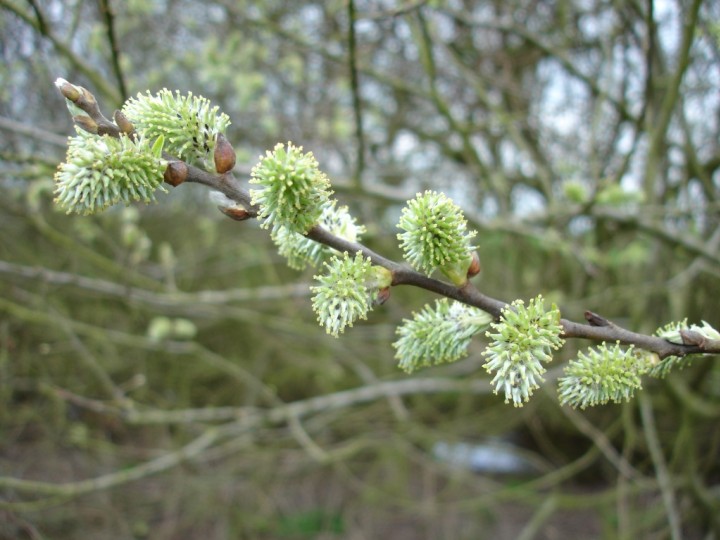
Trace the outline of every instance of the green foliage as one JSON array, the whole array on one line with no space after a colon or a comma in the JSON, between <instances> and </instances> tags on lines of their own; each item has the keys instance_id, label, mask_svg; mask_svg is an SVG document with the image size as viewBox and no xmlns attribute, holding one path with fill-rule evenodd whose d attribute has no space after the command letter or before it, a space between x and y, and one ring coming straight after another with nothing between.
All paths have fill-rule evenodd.
<instances>
[{"instance_id":1,"label":"green foliage","mask_svg":"<svg viewBox=\"0 0 720 540\"><path fill-rule=\"evenodd\" d=\"M465 356L469 345L473 337L487 328L493 319L491 315L479 309L445 298L436 300L434 308L427 305L418 313L414 313L412 319L405 319L396 331L400 338L392 344L396 350L396 357L399 361L399 367L409 373L419 368L447 362L453 362Z\"/></svg>"},{"instance_id":2,"label":"green foliage","mask_svg":"<svg viewBox=\"0 0 720 540\"><path fill-rule=\"evenodd\" d=\"M369 258L365 259L360 251L352 259L346 251L341 258L333 256L329 263L324 264L327 270L325 274L314 278L321 284L311 288L314 294L312 303L320 324L330 334L336 337L348 326L352 327L355 320L367 318L367 314L378 299L378 291L390 286L391 276L389 271L381 267L372 265Z\"/></svg>"},{"instance_id":3,"label":"green foliage","mask_svg":"<svg viewBox=\"0 0 720 540\"><path fill-rule=\"evenodd\" d=\"M427 191L422 194L418 193L403 210L398 226L403 232L398 235L405 258L414 268L430 274L437 268L457 284L463 284L467 278L467 270L472 260L473 247L469 243L476 232L467 232L467 222L461 210L444 194L433 191Z\"/></svg>"},{"instance_id":4,"label":"green foliage","mask_svg":"<svg viewBox=\"0 0 720 540\"><path fill-rule=\"evenodd\" d=\"M625 190L621 185L609 183L597 192L595 199L596 203L601 205L616 206L621 206L636 203L642 203L644 198L642 192Z\"/></svg>"},{"instance_id":5,"label":"green foliage","mask_svg":"<svg viewBox=\"0 0 720 540\"><path fill-rule=\"evenodd\" d=\"M123 136L118 139L107 136L97 136L89 134L80 129L76 129L78 135L70 138L65 161L59 167L55 177L55 202L69 213L92 214L101 211L110 206L121 202L127 204L136 201L150 202L154 200L155 189L162 189L163 173L166 163L161 157L164 138L159 137L151 147L147 138L141 137L136 140Z\"/></svg>"},{"instance_id":6,"label":"green foliage","mask_svg":"<svg viewBox=\"0 0 720 540\"><path fill-rule=\"evenodd\" d=\"M197 327L192 321L184 318L172 318L161 316L152 319L148 327L147 334L148 338L153 341L161 341L170 339L187 340L193 339L197 333Z\"/></svg>"},{"instance_id":7,"label":"green foliage","mask_svg":"<svg viewBox=\"0 0 720 540\"><path fill-rule=\"evenodd\" d=\"M588 350L587 354L580 352L577 359L570 361L564 370L565 374L559 381L559 395L561 404L584 409L588 406L594 406L612 401L616 403L633 398L635 390L642 389L641 376L649 370L648 356L636 354L633 346L622 348L618 342L610 349L605 342L599 346Z\"/></svg>"},{"instance_id":8,"label":"green foliage","mask_svg":"<svg viewBox=\"0 0 720 540\"><path fill-rule=\"evenodd\" d=\"M192 94L182 95L178 92L174 93L166 89L162 89L156 94L140 94L124 103L123 112L132 123L137 131L150 140L163 136L166 142L165 151L185 161L201 164L207 168L213 168L213 154L218 134L224 133L230 122L229 116L218 112L218 106L212 106L206 98Z\"/></svg>"},{"instance_id":9,"label":"green foliage","mask_svg":"<svg viewBox=\"0 0 720 540\"><path fill-rule=\"evenodd\" d=\"M306 511L298 512L285 516L281 517L275 527L279 536L284 538L288 537L293 538L314 538L323 533L337 535L342 534L346 528L341 514L337 513L329 512L325 509L313 509Z\"/></svg>"},{"instance_id":10,"label":"green foliage","mask_svg":"<svg viewBox=\"0 0 720 540\"><path fill-rule=\"evenodd\" d=\"M511 401L516 408L528 401L533 392L543 380L542 375L546 371L542 364L552 361L552 351L560 348L565 341L559 337L562 331L559 311L555 305L549 310L545 311L542 295L529 302L527 308L522 300L516 300L504 309L500 321L490 325L493 330L486 333L493 341L483 353L489 359L483 366L490 373L495 375L491 383L495 388L495 393L504 391L506 404Z\"/></svg>"},{"instance_id":11,"label":"green foliage","mask_svg":"<svg viewBox=\"0 0 720 540\"><path fill-rule=\"evenodd\" d=\"M563 193L570 202L582 204L588 201L588 191L586 186L582 183L578 181L568 181L563 184Z\"/></svg>"},{"instance_id":12,"label":"green foliage","mask_svg":"<svg viewBox=\"0 0 720 540\"><path fill-rule=\"evenodd\" d=\"M272 226L273 230L284 226L289 232L305 233L318 223L324 207L329 203L331 193L329 179L319 169L318 164L311 152L302 154L302 147L296 147L289 141L286 148L284 144L277 144L272 152L267 151L265 156L261 156L258 164L253 168L250 183L259 185L263 189L251 190L252 203L260 206L259 217L264 219L263 226L267 228Z\"/></svg>"}]
</instances>

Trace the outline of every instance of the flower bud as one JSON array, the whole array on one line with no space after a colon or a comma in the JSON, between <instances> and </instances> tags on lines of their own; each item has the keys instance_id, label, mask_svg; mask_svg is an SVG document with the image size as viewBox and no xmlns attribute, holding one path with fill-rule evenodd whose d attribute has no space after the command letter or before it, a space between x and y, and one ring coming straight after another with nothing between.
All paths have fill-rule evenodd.
<instances>
[{"instance_id":1,"label":"flower bud","mask_svg":"<svg viewBox=\"0 0 720 540\"><path fill-rule=\"evenodd\" d=\"M134 98L129 99L123 106L123 112L133 124L136 131L151 140L163 135L165 139L165 151L188 163L208 169L213 167L212 160L217 134L224 132L230 121L228 116L222 113L205 98L190 94L182 94L164 89L155 94L139 94Z\"/></svg>"},{"instance_id":2,"label":"flower bud","mask_svg":"<svg viewBox=\"0 0 720 540\"><path fill-rule=\"evenodd\" d=\"M424 194L418 193L403 209L398 226L403 232L398 235L405 258L415 269L430 274L438 268L456 285L461 286L467 279L467 270L471 263L471 254L474 249L469 243L476 233L467 229L467 222L460 208L443 194L427 190Z\"/></svg>"},{"instance_id":3,"label":"flower bud","mask_svg":"<svg viewBox=\"0 0 720 540\"><path fill-rule=\"evenodd\" d=\"M77 115L72 118L74 123L79 126L83 130L93 134L98 134L98 124L92 119L88 116L84 115Z\"/></svg>"},{"instance_id":4,"label":"flower bud","mask_svg":"<svg viewBox=\"0 0 720 540\"><path fill-rule=\"evenodd\" d=\"M176 187L184 182L188 175L188 167L183 161L174 161L167 164L164 174L164 181L174 187Z\"/></svg>"},{"instance_id":5,"label":"flower bud","mask_svg":"<svg viewBox=\"0 0 720 540\"><path fill-rule=\"evenodd\" d=\"M617 403L631 400L635 391L642 388L641 376L647 372L650 366L646 359L636 354L632 345L627 348L622 348L618 341L613 347L604 342L600 346L588 349L586 353L579 351L577 359L568 362L564 369L564 376L559 379L558 391L561 405L569 405L574 408L578 407L583 408L604 404L610 401Z\"/></svg>"},{"instance_id":6,"label":"flower bud","mask_svg":"<svg viewBox=\"0 0 720 540\"><path fill-rule=\"evenodd\" d=\"M130 121L125 114L118 110L115 110L113 117L115 122L120 129L120 131L124 133L129 134L133 133L134 129L133 125Z\"/></svg>"},{"instance_id":7,"label":"flower bud","mask_svg":"<svg viewBox=\"0 0 720 540\"><path fill-rule=\"evenodd\" d=\"M467 271L467 278L471 278L477 275L481 272L481 265L478 253L473 251L472 256L472 260L470 265Z\"/></svg>"},{"instance_id":8,"label":"flower bud","mask_svg":"<svg viewBox=\"0 0 720 540\"><path fill-rule=\"evenodd\" d=\"M214 203L221 212L232 219L238 221L243 221L249 218L250 216L246 208L220 191L210 191L209 196L210 200Z\"/></svg>"},{"instance_id":9,"label":"flower bud","mask_svg":"<svg viewBox=\"0 0 720 540\"><path fill-rule=\"evenodd\" d=\"M467 355L468 348L473 337L488 328L494 318L488 313L468 305L442 298L436 301L434 306L426 305L420 312L414 313L412 319L405 319L396 332L399 338L393 345L396 350L396 357L399 361L399 367L408 373L420 368L459 360Z\"/></svg>"},{"instance_id":10,"label":"flower bud","mask_svg":"<svg viewBox=\"0 0 720 540\"><path fill-rule=\"evenodd\" d=\"M164 190L161 185L164 170L168 163L157 156L161 149L161 139L151 145L148 141L141 137L135 140L125 136L119 138L93 136L76 127L77 136L70 138L65 162L60 165L55 176L55 202L69 213L92 214L118 203L130 204L135 201L153 202L155 190Z\"/></svg>"},{"instance_id":11,"label":"flower bud","mask_svg":"<svg viewBox=\"0 0 720 540\"><path fill-rule=\"evenodd\" d=\"M293 232L304 234L317 224L323 212L323 207L329 203L329 197L332 193L327 176L319 170L318 164L311 152L303 153L301 147L297 147L288 141L287 147L282 144L277 144L272 152L267 151L252 171L250 183L259 185L261 189L251 189L252 204L258 205L260 209L258 215L263 221L261 226L275 230L282 226Z\"/></svg>"},{"instance_id":12,"label":"flower bud","mask_svg":"<svg viewBox=\"0 0 720 540\"><path fill-rule=\"evenodd\" d=\"M545 309L542 297L538 296L526 306L522 300L517 300L504 308L499 322L491 324L485 335L493 341L482 354L489 360L482 366L495 377L491 381L495 393L504 392L506 404L512 401L514 406L520 407L527 401L543 380L542 376L546 370L543 364L552 361L552 351L560 348L564 342L561 336L563 328L560 322L560 312L554 304L550 310Z\"/></svg>"},{"instance_id":13,"label":"flower bud","mask_svg":"<svg viewBox=\"0 0 720 540\"><path fill-rule=\"evenodd\" d=\"M61 78L57 78L55 82L56 86L62 95L67 99L73 102L77 101L80 98L81 94L80 88L73 85L66 80Z\"/></svg>"},{"instance_id":14,"label":"flower bud","mask_svg":"<svg viewBox=\"0 0 720 540\"><path fill-rule=\"evenodd\" d=\"M229 207L218 206L218 209L224 214L234 220L238 221L242 221L247 220L250 216L246 209L238 205Z\"/></svg>"},{"instance_id":15,"label":"flower bud","mask_svg":"<svg viewBox=\"0 0 720 540\"><path fill-rule=\"evenodd\" d=\"M232 170L235 165L236 159L235 151L227 139L222 133L218 133L214 153L214 162L216 171L220 174L224 174Z\"/></svg>"},{"instance_id":16,"label":"flower bud","mask_svg":"<svg viewBox=\"0 0 720 540\"><path fill-rule=\"evenodd\" d=\"M370 258L364 258L362 253L358 251L353 258L345 251L341 257L335 256L328 262L324 263L326 274L315 276L320 285L311 287L313 294L312 304L320 325L324 327L328 333L336 337L348 327L352 327L357 320L367 318L367 314L372 308L377 289L369 290L366 284L368 279L375 283L377 273L371 263Z\"/></svg>"}]
</instances>

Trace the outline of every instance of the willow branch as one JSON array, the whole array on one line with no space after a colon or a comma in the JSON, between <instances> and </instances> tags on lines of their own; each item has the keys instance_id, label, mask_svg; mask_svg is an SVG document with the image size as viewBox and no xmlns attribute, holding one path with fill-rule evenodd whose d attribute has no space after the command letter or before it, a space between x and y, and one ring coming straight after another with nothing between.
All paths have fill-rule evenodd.
<instances>
[{"instance_id":1,"label":"willow branch","mask_svg":"<svg viewBox=\"0 0 720 540\"><path fill-rule=\"evenodd\" d=\"M498 320L507 304L501 300L483 294L469 281L459 287L421 273L375 252L361 243L349 241L337 236L317 224L306 233L306 237L340 252L361 253L375 264L392 271L392 286L409 285L424 289L437 294L485 310ZM698 342L694 340L681 344L672 343L658 337L636 333L625 329L591 312L586 312L587 325L566 319L561 320L564 338L579 338L597 341L617 342L638 347L656 353L661 358L701 353L720 353L720 343L709 341ZM185 181L198 183L220 191L246 209L245 219L257 217L259 209L254 205L249 190L231 173L217 174L186 164L187 170ZM121 129L101 113L94 97L86 90L79 92L67 92L59 85L60 91L93 119L103 133L115 137L120 136ZM183 162L171 156L165 157L173 163Z\"/></svg>"}]
</instances>

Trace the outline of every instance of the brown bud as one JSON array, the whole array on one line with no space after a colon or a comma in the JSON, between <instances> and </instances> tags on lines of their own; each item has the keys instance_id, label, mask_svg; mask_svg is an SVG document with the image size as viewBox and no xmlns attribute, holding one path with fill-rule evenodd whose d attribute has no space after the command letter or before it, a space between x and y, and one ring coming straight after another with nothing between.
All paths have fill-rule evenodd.
<instances>
[{"instance_id":1,"label":"brown bud","mask_svg":"<svg viewBox=\"0 0 720 540\"><path fill-rule=\"evenodd\" d=\"M74 123L84 130L90 133L94 134L98 134L98 124L92 119L88 116L84 115L77 115L73 117Z\"/></svg>"},{"instance_id":2,"label":"brown bud","mask_svg":"<svg viewBox=\"0 0 720 540\"><path fill-rule=\"evenodd\" d=\"M78 87L81 93L81 98L75 101L77 105L87 111L88 109L97 108L97 102L94 95L89 91L83 87Z\"/></svg>"},{"instance_id":3,"label":"brown bud","mask_svg":"<svg viewBox=\"0 0 720 540\"><path fill-rule=\"evenodd\" d=\"M242 221L247 220L250 216L246 209L238 205L239 206L231 206L227 207L223 206L218 206L218 209L224 214L234 220L238 221Z\"/></svg>"},{"instance_id":4,"label":"brown bud","mask_svg":"<svg viewBox=\"0 0 720 540\"><path fill-rule=\"evenodd\" d=\"M218 133L214 153L214 162L216 171L220 174L224 174L233 169L235 165L236 157L233 147L222 133Z\"/></svg>"},{"instance_id":5,"label":"brown bud","mask_svg":"<svg viewBox=\"0 0 720 540\"><path fill-rule=\"evenodd\" d=\"M183 183L187 179L188 173L188 167L183 161L174 161L169 163L164 173L164 181L169 184L175 187Z\"/></svg>"},{"instance_id":6,"label":"brown bud","mask_svg":"<svg viewBox=\"0 0 720 540\"><path fill-rule=\"evenodd\" d=\"M113 118L115 122L119 128L121 132L128 134L133 133L134 129L133 125L126 116L121 111L117 110L114 113Z\"/></svg>"},{"instance_id":7,"label":"brown bud","mask_svg":"<svg viewBox=\"0 0 720 540\"><path fill-rule=\"evenodd\" d=\"M683 344L693 346L697 346L703 348L707 340L703 335L698 332L693 331L685 329L686 330L680 330L680 334Z\"/></svg>"},{"instance_id":8,"label":"brown bud","mask_svg":"<svg viewBox=\"0 0 720 540\"><path fill-rule=\"evenodd\" d=\"M471 264L469 266L467 272L467 278L471 278L477 275L481 272L481 265L478 253L473 251Z\"/></svg>"},{"instance_id":9,"label":"brown bud","mask_svg":"<svg viewBox=\"0 0 720 540\"><path fill-rule=\"evenodd\" d=\"M60 92L64 97L74 103L80 97L81 93L78 88L62 78L58 78L55 82L56 86Z\"/></svg>"}]
</instances>

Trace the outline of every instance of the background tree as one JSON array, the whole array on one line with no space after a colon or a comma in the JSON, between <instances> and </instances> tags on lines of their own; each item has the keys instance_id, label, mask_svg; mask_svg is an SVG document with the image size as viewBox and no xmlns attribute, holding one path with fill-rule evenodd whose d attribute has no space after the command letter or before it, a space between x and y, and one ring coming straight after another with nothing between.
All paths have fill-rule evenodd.
<instances>
[{"instance_id":1,"label":"background tree","mask_svg":"<svg viewBox=\"0 0 720 540\"><path fill-rule=\"evenodd\" d=\"M315 535L382 536L406 529L408 537L475 536L493 526L497 535L530 537L556 527L566 535L637 537L654 533L693 537L719 528L716 515L717 367L707 358L645 391L636 403L578 414L558 406L554 391L540 394L520 412L491 397L480 344L472 345L470 359L407 377L398 371L390 349L395 324L430 299L419 291L398 290L380 314L336 341L317 329L306 293L312 271L297 275L275 254L264 231L223 219L200 189L175 189L160 206L113 210L92 218L67 218L52 208L52 175L64 152L67 117L50 83L59 75L92 89L106 108L119 107L127 95L164 86L202 94L221 106L233 121L227 133L239 154L238 173L248 173L256 155L286 139L312 150L332 180L338 196L367 227L366 242L384 254L396 249L394 227L404 201L426 188L443 191L460 203L473 228L484 267L479 288L507 301L543 294L576 319L589 309L647 334L670 319L717 324L714 301L717 284L718 80L717 3L456 3L252 2L107 4L2 1L3 68L2 242L2 358L4 508L9 536L89 532L157 537ZM496 436L534 467L520 471L520 487L482 466L471 477L447 463L464 458L455 443L483 443ZM547 378L560 375L561 361Z\"/></svg>"}]
</instances>

